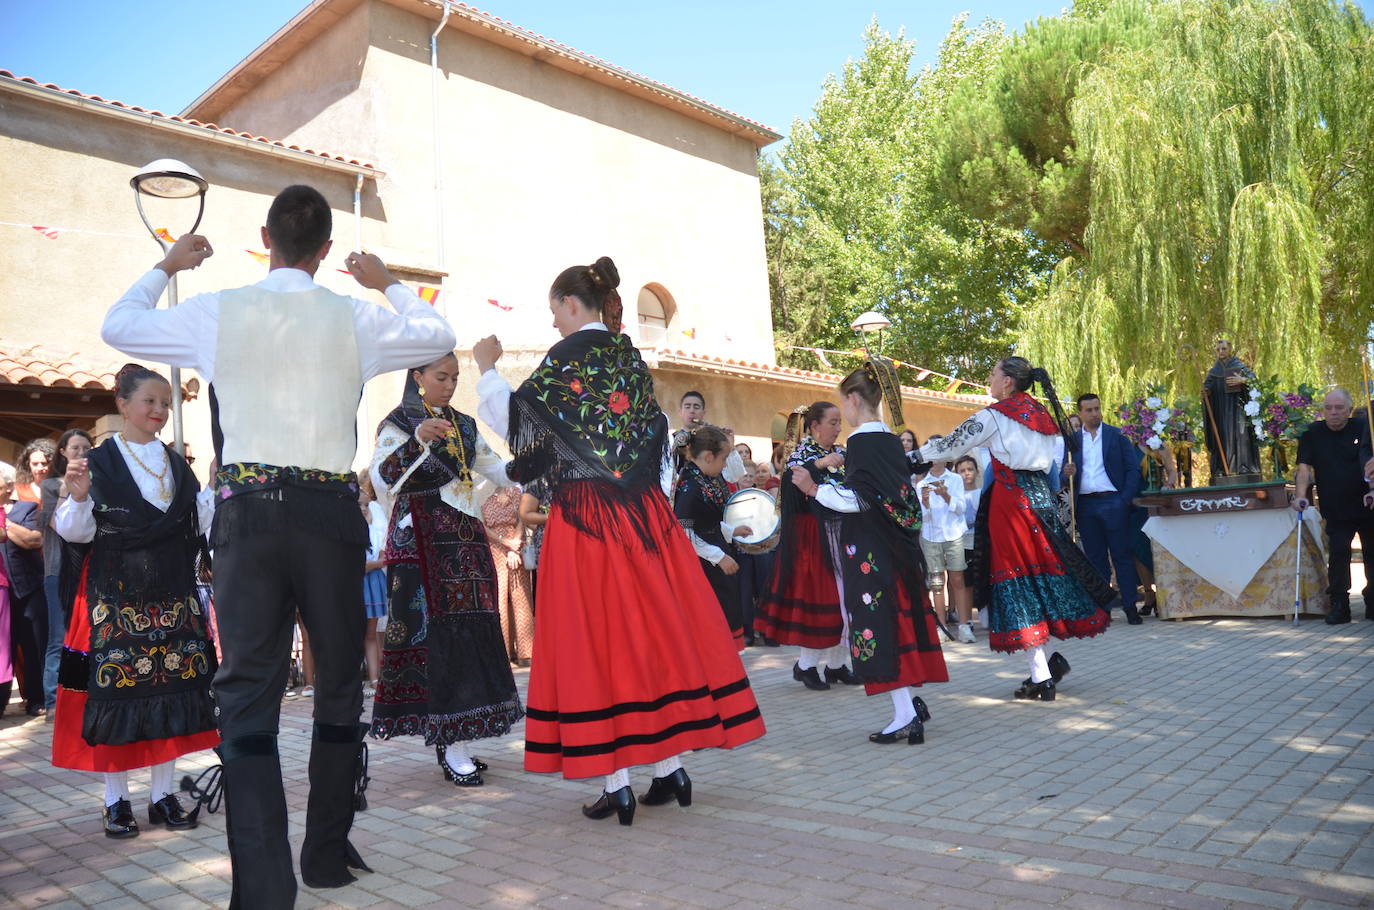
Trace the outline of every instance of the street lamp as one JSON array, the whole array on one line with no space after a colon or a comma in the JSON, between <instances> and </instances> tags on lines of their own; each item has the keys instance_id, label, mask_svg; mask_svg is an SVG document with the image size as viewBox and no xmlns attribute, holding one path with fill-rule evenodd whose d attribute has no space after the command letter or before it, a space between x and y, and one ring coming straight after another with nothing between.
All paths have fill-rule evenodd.
<instances>
[{"instance_id":1,"label":"street lamp","mask_svg":"<svg viewBox=\"0 0 1374 910\"><path fill-rule=\"evenodd\" d=\"M193 167L174 159L165 158L156 160L144 166L130 180L139 214L150 234L165 253L172 245L171 241L163 238L150 222L142 206L143 195L166 199L181 199L198 197L199 207L194 223L186 233L194 233L203 216L208 183ZM182 418L182 393L179 367L171 366L174 441L173 448L183 456L185 452ZM177 278L172 274L168 284L168 308L178 304Z\"/></svg>"},{"instance_id":2,"label":"street lamp","mask_svg":"<svg viewBox=\"0 0 1374 910\"><path fill-rule=\"evenodd\" d=\"M859 316L851 325L851 329L862 336L865 350L867 350L869 336L876 333L878 337L878 349L881 353L882 345L882 331L890 326L891 322L885 316L875 311L867 311Z\"/></svg>"}]
</instances>

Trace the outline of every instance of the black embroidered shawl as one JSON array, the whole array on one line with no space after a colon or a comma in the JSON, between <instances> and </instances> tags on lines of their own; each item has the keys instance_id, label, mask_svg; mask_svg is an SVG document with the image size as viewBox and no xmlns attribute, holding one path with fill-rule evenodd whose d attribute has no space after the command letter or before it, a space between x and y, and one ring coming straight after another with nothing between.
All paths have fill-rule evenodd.
<instances>
[{"instance_id":1,"label":"black embroidered shawl","mask_svg":"<svg viewBox=\"0 0 1374 910\"><path fill-rule=\"evenodd\" d=\"M652 551L657 547L647 529L643 500L645 493L658 488L668 443L667 420L655 398L652 378L641 356L625 335L594 329L575 332L555 345L527 380L511 395L508 441L515 458L507 470L512 479L522 483L545 476L553 491L553 502L573 527L595 536L605 529L604 509L627 507L644 546Z\"/></svg>"},{"instance_id":2,"label":"black embroidered shawl","mask_svg":"<svg viewBox=\"0 0 1374 910\"><path fill-rule=\"evenodd\" d=\"M456 479L474 480L471 473L478 442L478 429L475 419L448 406L436 409L432 415L426 408L414 385L408 384L400 405L384 418L382 425L390 424L409 436L407 442L389 456L382 468L383 479L390 485L428 448L430 457L406 479L403 489L391 489L392 496L427 489L437 489ZM458 441L445 437L431 445L419 442L414 435L418 425L432 416L446 420L454 425ZM399 465L401 469L388 476L387 465Z\"/></svg>"},{"instance_id":3,"label":"black embroidered shawl","mask_svg":"<svg viewBox=\"0 0 1374 910\"><path fill-rule=\"evenodd\" d=\"M706 543L725 549L728 545L720 526L729 492L725 483L719 476L711 477L706 475L695 463L688 461L678 476L674 498L674 513L683 527L691 530Z\"/></svg>"},{"instance_id":4,"label":"black embroidered shawl","mask_svg":"<svg viewBox=\"0 0 1374 910\"><path fill-rule=\"evenodd\" d=\"M845 486L857 496L862 511L841 515L840 557L846 604L850 614L851 649L856 673L867 682L886 682L897 678L899 667L897 632L898 587L904 588L918 628L923 627L925 577L924 558L919 545L920 507L910 480L910 467L898 437L890 433L861 433L849 437Z\"/></svg>"},{"instance_id":5,"label":"black embroidered shawl","mask_svg":"<svg viewBox=\"0 0 1374 910\"><path fill-rule=\"evenodd\" d=\"M87 668L87 701L83 721L83 738L92 745L113 745L199 733L216 726L210 688L217 661L208 633L208 619L195 593L197 559L205 553L205 541L199 530L196 500L198 485L184 459L169 448L167 452L175 495L166 513L144 499L119 450L117 438L113 436L88 454L97 531L91 549L86 592L91 628ZM72 668L64 666L62 675L71 679Z\"/></svg>"},{"instance_id":6,"label":"black embroidered shawl","mask_svg":"<svg viewBox=\"0 0 1374 910\"><path fill-rule=\"evenodd\" d=\"M799 559L804 548L819 546L826 564L832 571L830 548L824 539L825 530L822 526L820 538L803 540L799 536L794 515L814 512L809 498L798 489L792 481L791 468L799 466L805 467L817 484L843 485L846 468L842 465L827 469L819 469L814 465L817 460L834 452L844 453L844 448L837 446L830 450L823 449L809 434L801 438L793 452L788 457L780 481L777 495L781 498L781 528L776 558L779 565L789 566ZM832 513L822 509L816 509L817 518L834 517ZM781 575L775 574L776 578L781 579Z\"/></svg>"}]
</instances>

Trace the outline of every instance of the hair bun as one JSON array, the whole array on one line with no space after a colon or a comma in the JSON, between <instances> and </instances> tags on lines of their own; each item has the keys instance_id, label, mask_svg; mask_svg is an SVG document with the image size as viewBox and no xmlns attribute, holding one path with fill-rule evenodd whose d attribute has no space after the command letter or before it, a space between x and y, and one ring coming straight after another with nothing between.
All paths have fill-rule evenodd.
<instances>
[{"instance_id":1,"label":"hair bun","mask_svg":"<svg viewBox=\"0 0 1374 910\"><path fill-rule=\"evenodd\" d=\"M1029 374L1031 381L1038 384L1045 385L1051 381L1047 370L1042 367L1032 367Z\"/></svg>"},{"instance_id":2,"label":"hair bun","mask_svg":"<svg viewBox=\"0 0 1374 910\"><path fill-rule=\"evenodd\" d=\"M616 289L620 283L620 277L616 265L610 257L602 256L590 267L596 284L603 285L609 289Z\"/></svg>"}]
</instances>

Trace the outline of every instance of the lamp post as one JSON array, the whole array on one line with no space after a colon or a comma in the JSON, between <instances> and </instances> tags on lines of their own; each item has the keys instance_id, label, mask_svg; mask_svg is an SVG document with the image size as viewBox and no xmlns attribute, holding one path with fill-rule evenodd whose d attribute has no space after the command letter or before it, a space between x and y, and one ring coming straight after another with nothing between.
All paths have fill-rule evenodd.
<instances>
[{"instance_id":1,"label":"lamp post","mask_svg":"<svg viewBox=\"0 0 1374 910\"><path fill-rule=\"evenodd\" d=\"M881 353L882 347L882 331L891 325L890 319L875 311L867 311L859 316L851 325L851 329L860 335L866 351L868 351L870 336L874 334L878 335L878 352Z\"/></svg>"},{"instance_id":2,"label":"lamp post","mask_svg":"<svg viewBox=\"0 0 1374 910\"><path fill-rule=\"evenodd\" d=\"M194 223L186 233L194 233L203 216L208 183L193 167L174 159L158 159L144 166L130 180L139 214L150 234L164 252L170 249L172 243L160 236L149 220L142 206L143 195L167 199L199 198L199 207ZM182 393L179 367L173 366L171 370L173 425L174 436L173 449L184 456L185 448L182 419ZM178 304L177 276L171 275L168 285L168 308Z\"/></svg>"}]
</instances>

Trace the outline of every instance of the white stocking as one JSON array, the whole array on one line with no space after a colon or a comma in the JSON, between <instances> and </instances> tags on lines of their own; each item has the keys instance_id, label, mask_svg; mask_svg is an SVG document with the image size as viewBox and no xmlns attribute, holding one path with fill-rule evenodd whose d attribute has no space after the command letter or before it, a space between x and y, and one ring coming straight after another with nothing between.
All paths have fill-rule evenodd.
<instances>
[{"instance_id":1,"label":"white stocking","mask_svg":"<svg viewBox=\"0 0 1374 910\"><path fill-rule=\"evenodd\" d=\"M107 807L113 805L117 800L129 800L128 772L124 771L118 772L107 772L103 773L105 788L105 803Z\"/></svg>"},{"instance_id":2,"label":"white stocking","mask_svg":"<svg viewBox=\"0 0 1374 910\"><path fill-rule=\"evenodd\" d=\"M813 649L800 646L798 659L797 663L799 668L803 671L816 668L821 659L826 652L824 649Z\"/></svg>"},{"instance_id":3,"label":"white stocking","mask_svg":"<svg viewBox=\"0 0 1374 910\"><path fill-rule=\"evenodd\" d=\"M667 777L682 767L680 756L673 756L673 757L654 763L653 774L653 778L665 778Z\"/></svg>"},{"instance_id":4,"label":"white stocking","mask_svg":"<svg viewBox=\"0 0 1374 910\"><path fill-rule=\"evenodd\" d=\"M620 769L606 776L606 780L604 788L605 792L612 793L629 786L630 781L627 767L624 769Z\"/></svg>"},{"instance_id":5,"label":"white stocking","mask_svg":"<svg viewBox=\"0 0 1374 910\"><path fill-rule=\"evenodd\" d=\"M1028 651L1028 655L1030 667L1030 678L1033 683L1039 683L1052 678L1043 646L1036 646Z\"/></svg>"},{"instance_id":6,"label":"white stocking","mask_svg":"<svg viewBox=\"0 0 1374 910\"><path fill-rule=\"evenodd\" d=\"M476 766L469 752L467 744L463 742L456 742L445 746L445 759L454 772L463 775L472 773L476 770Z\"/></svg>"},{"instance_id":7,"label":"white stocking","mask_svg":"<svg viewBox=\"0 0 1374 910\"><path fill-rule=\"evenodd\" d=\"M173 792L172 785L174 774L175 758L166 762L152 766L150 770L150 783L149 802L154 803Z\"/></svg>"},{"instance_id":8,"label":"white stocking","mask_svg":"<svg viewBox=\"0 0 1374 910\"><path fill-rule=\"evenodd\" d=\"M882 731L886 733L892 733L906 726L916 718L916 710L914 706L910 687L903 687L896 689L890 690L894 712L893 721Z\"/></svg>"}]
</instances>

